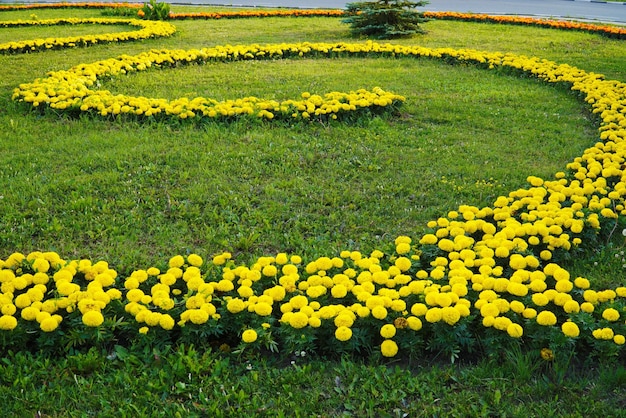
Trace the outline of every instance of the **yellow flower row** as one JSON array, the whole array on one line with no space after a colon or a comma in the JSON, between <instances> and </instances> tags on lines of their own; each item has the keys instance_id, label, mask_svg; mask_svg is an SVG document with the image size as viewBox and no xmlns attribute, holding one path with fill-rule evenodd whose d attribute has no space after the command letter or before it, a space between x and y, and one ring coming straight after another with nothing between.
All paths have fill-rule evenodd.
<instances>
[{"instance_id":1,"label":"yellow flower row","mask_svg":"<svg viewBox=\"0 0 626 418\"><path fill-rule=\"evenodd\" d=\"M331 92L322 96L303 92L301 98L281 101L248 97L223 101L200 97L169 100L163 99L117 95L105 90L97 90L89 88L97 84L99 78L116 76L135 71L144 71L154 67L164 67L195 62L284 58L288 56L300 56L339 52L339 48L329 44L284 44L260 46L219 46L197 50L155 50L135 56L125 56L77 66L65 71L50 72L46 79L37 79L32 83L20 85L14 92L13 99L29 103L35 107L45 105L56 110L91 112L104 116L130 115L143 117L162 116L184 119L191 118L226 118L244 115L251 115L271 120L276 116L291 118L329 118L336 119L338 115L367 109L380 109L395 105L405 100L402 96L387 92L377 87L370 91L365 89L349 92Z\"/></svg>"},{"instance_id":2,"label":"yellow flower row","mask_svg":"<svg viewBox=\"0 0 626 418\"><path fill-rule=\"evenodd\" d=\"M104 34L61 37L53 37L2 43L0 45L0 53L23 53L69 47L86 46L106 42L122 42L157 37L167 37L175 33L176 29L172 24L161 21L150 21L138 19L124 19L90 18L86 19L76 18L59 19L0 21L0 27L39 26L95 24L114 25L130 25L141 29L133 31Z\"/></svg>"}]
</instances>

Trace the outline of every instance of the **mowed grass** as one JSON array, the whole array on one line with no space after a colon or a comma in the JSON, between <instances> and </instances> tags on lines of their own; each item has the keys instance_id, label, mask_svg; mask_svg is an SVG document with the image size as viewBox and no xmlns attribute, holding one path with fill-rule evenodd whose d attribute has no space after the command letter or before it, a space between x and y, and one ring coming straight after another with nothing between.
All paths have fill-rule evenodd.
<instances>
[{"instance_id":1,"label":"mowed grass","mask_svg":"<svg viewBox=\"0 0 626 418\"><path fill-rule=\"evenodd\" d=\"M497 196L524 185L528 174L549 178L594 141L595 129L583 104L567 90L528 79L422 59L335 59L228 63L140 73L105 82L102 87L118 93L169 98L203 96L225 99L251 95L280 99L295 97L305 91L318 94L378 86L408 97L399 116L378 118L347 124L298 123L292 126L272 123L191 124L146 124L33 114L9 101L3 140L14 152L3 155L2 174L5 229L0 234L0 245L8 251L55 250L67 258L104 259L123 272L160 262L176 253L232 251L243 263L257 256L284 251L308 256L333 255L344 249L371 250L388 246L397 235L419 236L427 222L463 204L489 205ZM10 70L1 83L6 98L17 84L43 76L47 71L153 48L194 48L219 44L313 41L354 41L337 18L269 18L210 21L174 21L179 31L172 38L0 57ZM465 31L472 47L488 36L484 30L502 31L501 26L446 22L428 22L429 34L401 42L434 45ZM505 27L508 34L518 32L518 43L531 32L559 32L542 29ZM564 36L585 43L588 35L565 32ZM67 27L40 29L42 36ZM99 12L80 10L80 16L97 16ZM617 43L595 36L610 49ZM38 10L37 17L44 18L49 11ZM13 140L26 135L28 141Z\"/></svg>"},{"instance_id":2,"label":"mowed grass","mask_svg":"<svg viewBox=\"0 0 626 418\"><path fill-rule=\"evenodd\" d=\"M301 60L212 64L136 74L104 82L102 87L118 93L157 97L208 96L225 99L254 95L270 98L291 98L306 90L313 93L378 86L408 97L399 114L347 123L255 123L155 124L33 113L9 100L13 87L52 71L123 54L135 54L154 48L196 48L220 44L354 41L337 18L273 18L209 21L174 21L179 33L170 38L0 57L0 259L15 251L55 250L64 258L106 259L121 275L165 261L173 255L194 252L207 256L226 249L241 263L283 250L309 257L337 254L340 249L386 249L400 233L417 238L427 222L463 204L488 205L499 195L523 186L528 175L549 178L597 140L596 124L583 103L567 89L509 75L422 59L383 59ZM448 365L430 357L405 359L382 365L352 360L337 362L296 354L280 363L181 347L167 352L130 353L123 351L78 353L65 359L48 359L28 354L4 353L0 366L0 410L7 416L344 416L571 416L621 416L624 407L626 376L623 365L550 365L531 353L504 353L498 358L479 359ZM397 42L435 47L469 48L535 55L626 81L626 46L621 42L583 33L534 28L442 21L427 22L428 34ZM620 240L576 261L575 271L588 276L597 287L623 285ZM2 20L30 17L100 16L99 11L72 9L1 13ZM39 28L22 39L73 34L77 27Z\"/></svg>"}]
</instances>

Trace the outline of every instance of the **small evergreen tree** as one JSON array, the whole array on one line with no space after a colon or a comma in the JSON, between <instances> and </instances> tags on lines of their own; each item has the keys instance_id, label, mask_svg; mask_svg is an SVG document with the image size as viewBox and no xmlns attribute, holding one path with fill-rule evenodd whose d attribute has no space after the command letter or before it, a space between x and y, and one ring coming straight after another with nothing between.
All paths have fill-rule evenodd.
<instances>
[{"instance_id":1,"label":"small evergreen tree","mask_svg":"<svg viewBox=\"0 0 626 418\"><path fill-rule=\"evenodd\" d=\"M423 0L416 1L404 0L378 0L372 1L349 3L346 6L346 13L350 16L342 20L342 23L348 23L351 27L351 33L355 36L362 36L371 37L377 39L388 39L405 37L409 37L417 33L425 33L420 24L428 21L421 12L414 10L417 7L424 6L430 2Z\"/></svg>"}]
</instances>

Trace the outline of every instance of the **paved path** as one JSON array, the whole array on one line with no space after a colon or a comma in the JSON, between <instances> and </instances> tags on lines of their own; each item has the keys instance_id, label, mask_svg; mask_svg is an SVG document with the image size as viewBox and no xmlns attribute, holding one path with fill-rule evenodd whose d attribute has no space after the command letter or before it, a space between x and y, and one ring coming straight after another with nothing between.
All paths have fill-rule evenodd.
<instances>
[{"instance_id":1,"label":"paved path","mask_svg":"<svg viewBox=\"0 0 626 418\"><path fill-rule=\"evenodd\" d=\"M619 3L591 0L431 0L428 5L420 9L431 11L448 11L482 13L505 15L519 15L543 17L571 18L575 19L626 24L626 2ZM164 0L174 4L217 5L304 8L320 8L343 9L346 3L353 0ZM43 0L36 1L24 0L0 0L0 4L20 2L26 3L45 2L54 2ZM120 0L98 0L104 2L111 2ZM143 2L140 0L127 0L133 2ZM74 2L83 0L64 0Z\"/></svg>"}]
</instances>

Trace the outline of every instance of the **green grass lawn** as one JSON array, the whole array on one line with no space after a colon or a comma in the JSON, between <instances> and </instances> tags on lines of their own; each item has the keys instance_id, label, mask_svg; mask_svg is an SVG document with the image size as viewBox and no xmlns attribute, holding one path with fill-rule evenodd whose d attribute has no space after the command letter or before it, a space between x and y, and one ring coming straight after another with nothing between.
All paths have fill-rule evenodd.
<instances>
[{"instance_id":1,"label":"green grass lawn","mask_svg":"<svg viewBox=\"0 0 626 418\"><path fill-rule=\"evenodd\" d=\"M351 41L348 29L335 18L261 18L211 21L174 21L178 33L168 38L0 57L0 259L14 252L55 251L67 259L105 260L123 275L164 262L176 254L214 254L229 250L240 264L283 251L310 259L347 250L390 249L399 234L419 238L430 221L463 204L488 206L499 196L525 186L528 175L550 178L597 141L597 124L585 105L569 90L537 81L433 60L401 58L307 59L281 61L220 63L138 73L105 81L101 87L120 94L170 98L204 96L225 99L252 95L275 99L295 98L302 92L321 93L379 86L408 98L398 114L344 123L282 123L239 121L231 123L146 123L30 112L10 100L13 88L52 71L125 54L137 54L152 48L187 49L226 44ZM616 364L589 364L578 358L569 363L547 363L531 353L513 352L490 358L463 356L455 364L429 353L384 363L368 358L324 358L293 353L278 359L181 348L139 354L109 347L58 359L22 353L4 353L0 363L0 412L7 416L267 416L538 416L620 416L625 408L626 384L623 355ZM622 81L626 80L626 48L624 42L586 33L540 28L433 20L424 25L427 33L397 43L508 52L549 59ZM623 285L623 238L619 230L616 239L568 265L575 274L585 275L598 287ZM0 41L90 33L93 27L0 29ZM99 10L72 9L1 12L2 20L71 16L97 17ZM96 29L101 32L129 30L123 25Z\"/></svg>"}]
</instances>

